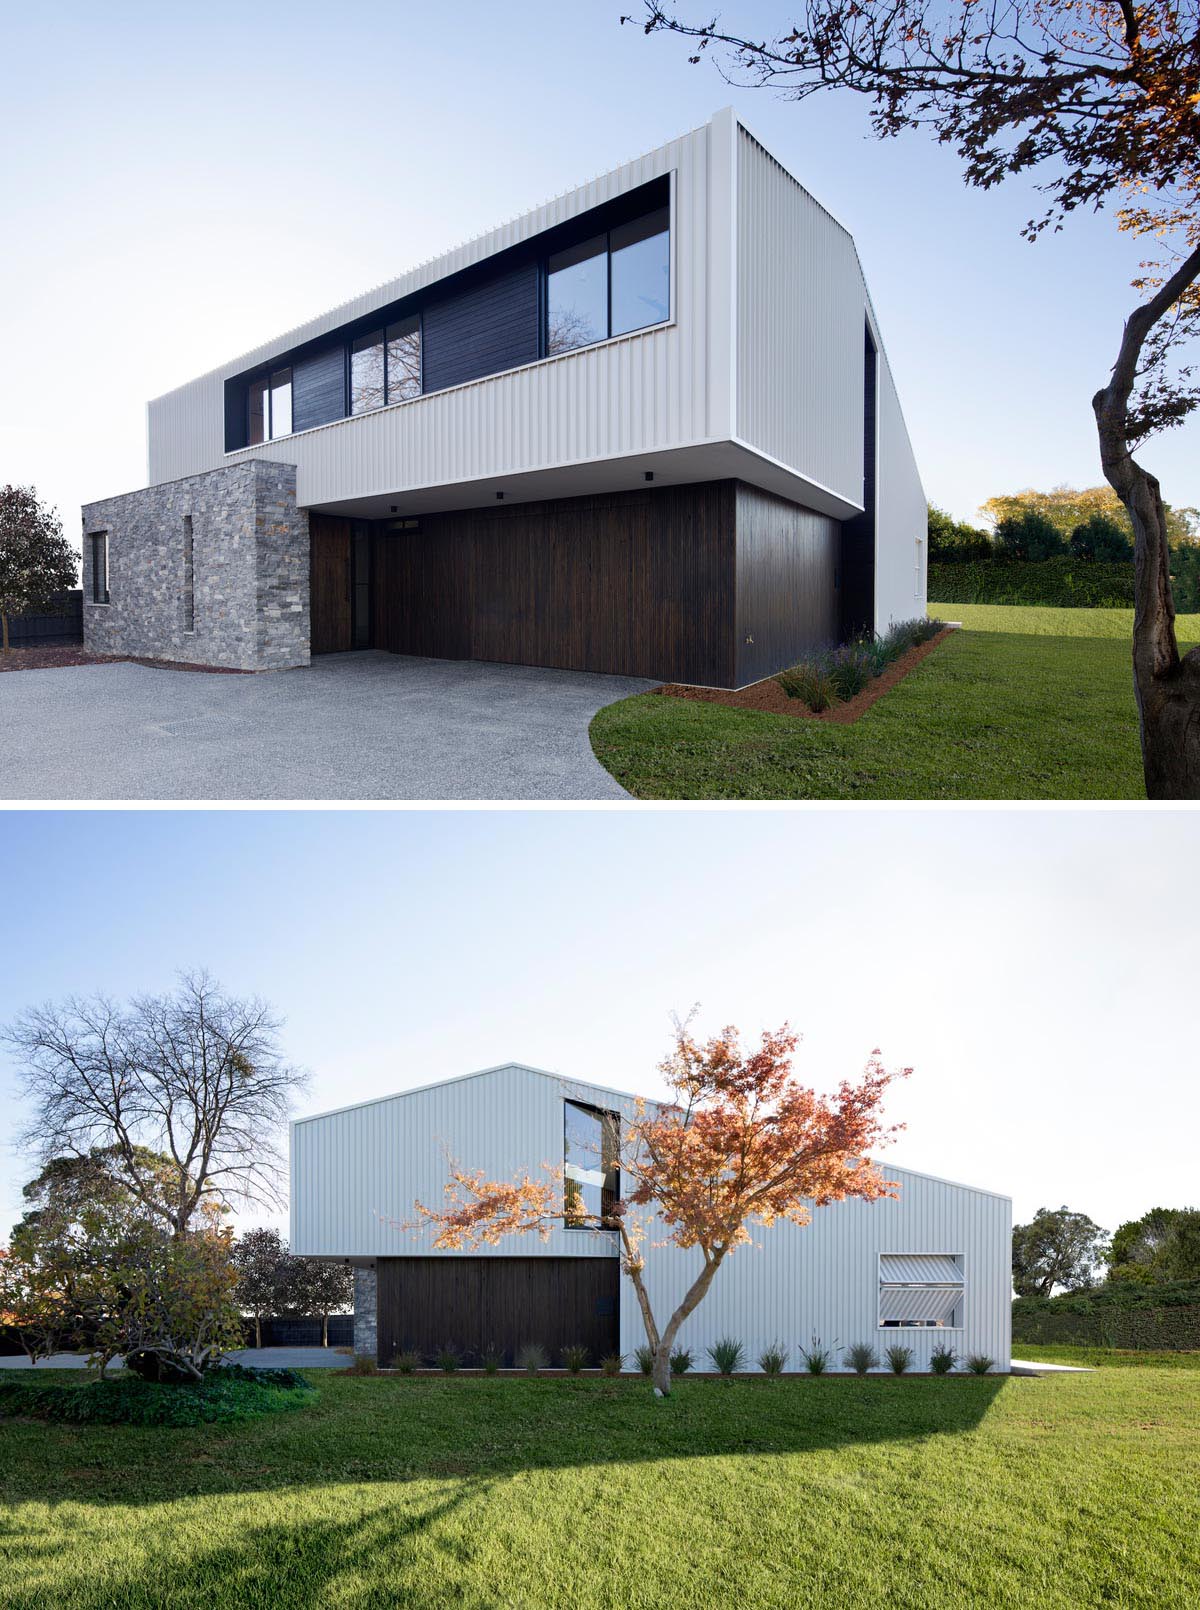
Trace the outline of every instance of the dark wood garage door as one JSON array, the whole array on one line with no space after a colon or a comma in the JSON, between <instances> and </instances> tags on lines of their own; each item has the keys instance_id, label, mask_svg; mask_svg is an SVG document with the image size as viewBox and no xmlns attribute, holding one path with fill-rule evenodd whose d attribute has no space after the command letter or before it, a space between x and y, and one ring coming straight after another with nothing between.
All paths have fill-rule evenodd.
<instances>
[{"instance_id":1,"label":"dark wood garage door","mask_svg":"<svg viewBox=\"0 0 1200 1610\"><path fill-rule=\"evenodd\" d=\"M315 654L348 651L352 645L351 522L347 519L311 513L309 520L310 563L311 651Z\"/></svg>"},{"instance_id":2,"label":"dark wood garage door","mask_svg":"<svg viewBox=\"0 0 1200 1610\"><path fill-rule=\"evenodd\" d=\"M454 1347L472 1363L490 1346L501 1349L510 1365L522 1344L541 1343L557 1367L563 1347L579 1343L588 1348L592 1364L618 1349L619 1260L615 1257L444 1257L381 1259L377 1266L378 1359L385 1367L400 1349L414 1348L431 1359L444 1346Z\"/></svg>"}]
</instances>

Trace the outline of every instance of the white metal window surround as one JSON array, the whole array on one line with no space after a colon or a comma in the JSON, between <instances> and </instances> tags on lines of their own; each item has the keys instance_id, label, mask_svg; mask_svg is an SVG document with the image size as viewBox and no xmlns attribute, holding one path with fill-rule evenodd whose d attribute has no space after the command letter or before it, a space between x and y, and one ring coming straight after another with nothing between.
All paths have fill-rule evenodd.
<instances>
[{"instance_id":1,"label":"white metal window surround","mask_svg":"<svg viewBox=\"0 0 1200 1610\"><path fill-rule=\"evenodd\" d=\"M879 1328L961 1328L965 1286L960 1256L947 1254L882 1254L879 1259Z\"/></svg>"}]
</instances>

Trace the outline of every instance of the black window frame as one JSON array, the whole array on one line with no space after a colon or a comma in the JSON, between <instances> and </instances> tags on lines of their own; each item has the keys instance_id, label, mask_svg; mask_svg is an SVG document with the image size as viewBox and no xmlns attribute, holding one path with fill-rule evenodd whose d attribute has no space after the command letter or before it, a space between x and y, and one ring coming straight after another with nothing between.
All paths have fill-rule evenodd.
<instances>
[{"instance_id":1,"label":"black window frame","mask_svg":"<svg viewBox=\"0 0 1200 1610\"><path fill-rule=\"evenodd\" d=\"M111 601L109 587L108 543L109 534L107 530L88 533L91 563L91 595L90 602L94 605L108 605ZM97 566L97 552L102 555L102 566ZM103 588L98 584L101 571L103 575Z\"/></svg>"},{"instance_id":2,"label":"black window frame","mask_svg":"<svg viewBox=\"0 0 1200 1610\"><path fill-rule=\"evenodd\" d=\"M294 363L290 360L285 364L260 370L247 377L245 385L245 404L244 408L246 447L261 446L276 440L283 440L295 433L293 428L276 436L273 427L274 404L273 397L275 377L287 373L291 400L289 410L289 423L294 422ZM250 423L251 412L250 401L252 389L259 382L264 382L264 435L260 442L252 442Z\"/></svg>"},{"instance_id":3,"label":"black window frame","mask_svg":"<svg viewBox=\"0 0 1200 1610\"><path fill-rule=\"evenodd\" d=\"M539 359L566 356L611 341L669 324L673 316L673 287L671 269L673 245L673 211L669 192L667 199L627 218L609 222L603 229L582 229L569 239L559 241L542 253L539 266ZM612 237L614 232L640 220L660 212L665 213L668 244L668 293L667 310L664 318L613 334L613 260ZM603 236L606 274L606 333L595 340L553 354L549 349L549 311L550 263L553 258L590 239Z\"/></svg>"},{"instance_id":4,"label":"black window frame","mask_svg":"<svg viewBox=\"0 0 1200 1610\"><path fill-rule=\"evenodd\" d=\"M615 1233L618 1228L614 1210L621 1197L620 1140L620 1113L570 1098L564 1098L563 1107L564 1210L563 1227L567 1230L582 1230ZM599 1119L601 1130L601 1163L603 1167L605 1142L610 1137L614 1185L601 1185L600 1224L574 1221L566 1211L566 1181L565 1170L569 1135L568 1128L570 1107Z\"/></svg>"}]
</instances>

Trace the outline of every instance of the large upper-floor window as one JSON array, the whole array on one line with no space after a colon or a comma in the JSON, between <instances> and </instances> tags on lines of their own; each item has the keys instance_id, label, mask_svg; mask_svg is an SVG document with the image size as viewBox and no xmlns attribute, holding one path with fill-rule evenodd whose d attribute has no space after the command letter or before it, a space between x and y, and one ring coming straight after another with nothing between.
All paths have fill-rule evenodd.
<instances>
[{"instance_id":1,"label":"large upper-floor window","mask_svg":"<svg viewBox=\"0 0 1200 1610\"><path fill-rule=\"evenodd\" d=\"M664 322L670 314L670 254L669 209L664 206L551 255L547 261L545 351L550 356Z\"/></svg>"},{"instance_id":2,"label":"large upper-floor window","mask_svg":"<svg viewBox=\"0 0 1200 1610\"><path fill-rule=\"evenodd\" d=\"M420 318L415 315L389 326L358 337L351 344L350 373L350 413L358 414L418 396L422 390Z\"/></svg>"},{"instance_id":3,"label":"large upper-floor window","mask_svg":"<svg viewBox=\"0 0 1200 1610\"><path fill-rule=\"evenodd\" d=\"M292 428L292 372L290 368L284 368L251 381L248 390L249 419L248 444L254 445L291 434Z\"/></svg>"},{"instance_id":4,"label":"large upper-floor window","mask_svg":"<svg viewBox=\"0 0 1200 1610\"><path fill-rule=\"evenodd\" d=\"M565 1225L569 1228L598 1228L611 1219L613 1207L619 1197L619 1119L618 1114L568 1100L564 1105L564 1175Z\"/></svg>"}]
</instances>

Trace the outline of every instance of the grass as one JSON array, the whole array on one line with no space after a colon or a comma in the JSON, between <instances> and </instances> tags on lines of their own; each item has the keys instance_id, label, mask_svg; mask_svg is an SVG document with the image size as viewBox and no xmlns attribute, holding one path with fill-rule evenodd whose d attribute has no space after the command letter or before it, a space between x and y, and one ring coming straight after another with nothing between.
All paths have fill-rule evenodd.
<instances>
[{"instance_id":1,"label":"grass","mask_svg":"<svg viewBox=\"0 0 1200 1610\"><path fill-rule=\"evenodd\" d=\"M1144 799L1130 663L1131 611L1046 609L1003 606L930 605L930 613L964 622L967 629L948 640L852 725L844 726L644 694L610 705L593 718L590 737L597 757L634 796L646 798L815 799ZM1200 641L1200 615L1179 619L1181 641Z\"/></svg>"},{"instance_id":2,"label":"grass","mask_svg":"<svg viewBox=\"0 0 1200 1610\"><path fill-rule=\"evenodd\" d=\"M55 1607L188 1607L395 1606L437 1610L553 1610L571 1603L612 1610L688 1605L689 1610L786 1610L1020 1605L1026 1610L1108 1604L1168 1610L1197 1603L1200 1575L1194 1544L1199 1524L1200 1394L1190 1372L1150 1368L1041 1379L824 1379L758 1383L683 1380L669 1400L657 1403L643 1380L327 1376L316 1371L317 1402L303 1413L202 1430L0 1425L0 1602L9 1610Z\"/></svg>"},{"instance_id":3,"label":"grass","mask_svg":"<svg viewBox=\"0 0 1200 1610\"><path fill-rule=\"evenodd\" d=\"M1122 1349L1066 1344L1045 1344L1013 1340L1013 1356L1030 1361L1080 1365L1094 1367L1200 1370L1200 1351L1165 1351Z\"/></svg>"}]
</instances>

